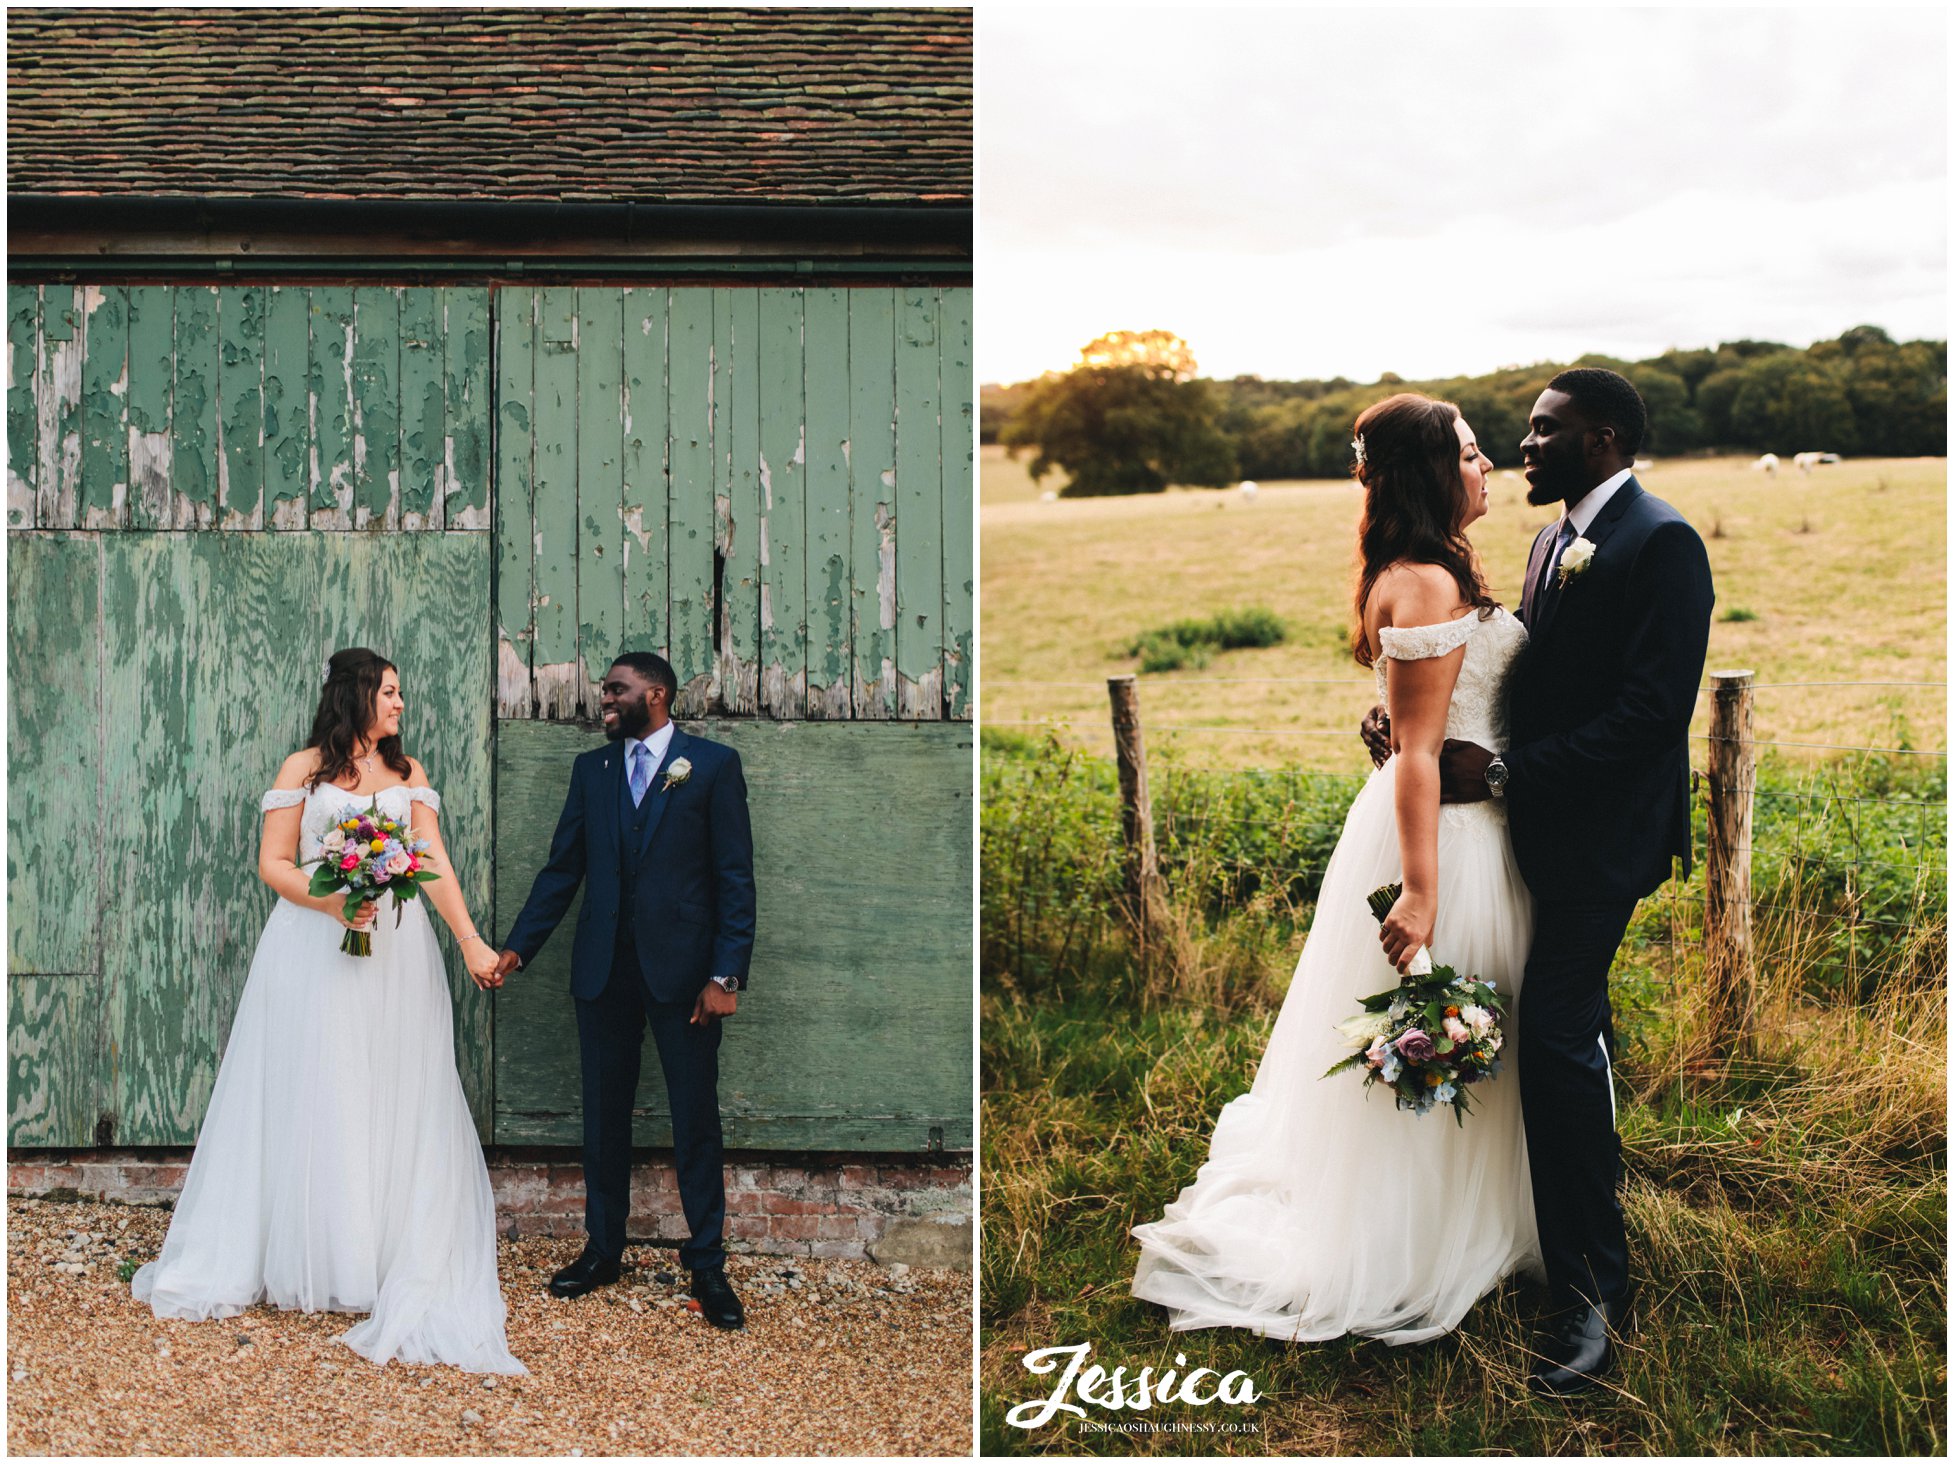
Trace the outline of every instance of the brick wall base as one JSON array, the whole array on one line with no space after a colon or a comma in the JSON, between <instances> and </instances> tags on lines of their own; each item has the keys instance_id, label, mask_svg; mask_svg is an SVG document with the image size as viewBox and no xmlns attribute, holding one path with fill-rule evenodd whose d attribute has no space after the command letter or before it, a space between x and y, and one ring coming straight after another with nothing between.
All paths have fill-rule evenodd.
<instances>
[{"instance_id":1,"label":"brick wall base","mask_svg":"<svg viewBox=\"0 0 1954 1464\"><path fill-rule=\"evenodd\" d=\"M972 1222L971 1165L966 1155L906 1163L886 1156L741 1153L730 1156L726 1171L728 1250L825 1258L858 1258L968 1267ZM139 1205L173 1205L188 1169L189 1148L9 1151L8 1194L28 1197L88 1199ZM574 1236L583 1234L583 1180L576 1150L492 1146L485 1154L504 1236ZM675 1246L687 1233L669 1151L641 1150L634 1161L629 1235L635 1240Z\"/></svg>"}]
</instances>

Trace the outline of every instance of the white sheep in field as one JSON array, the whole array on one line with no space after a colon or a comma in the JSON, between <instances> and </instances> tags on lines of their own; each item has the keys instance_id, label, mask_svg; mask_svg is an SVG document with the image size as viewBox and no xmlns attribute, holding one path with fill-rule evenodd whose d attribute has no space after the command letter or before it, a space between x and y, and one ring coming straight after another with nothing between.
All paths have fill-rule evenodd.
<instances>
[{"instance_id":1,"label":"white sheep in field","mask_svg":"<svg viewBox=\"0 0 1954 1464\"><path fill-rule=\"evenodd\" d=\"M1632 467L1634 472L1645 472L1654 469L1654 463L1652 459L1638 458L1633 461Z\"/></svg>"},{"instance_id":2,"label":"white sheep in field","mask_svg":"<svg viewBox=\"0 0 1954 1464\"><path fill-rule=\"evenodd\" d=\"M1765 453L1755 460L1751 466L1753 470L1758 470L1773 474L1777 471L1781 462L1775 453Z\"/></svg>"},{"instance_id":3,"label":"white sheep in field","mask_svg":"<svg viewBox=\"0 0 1954 1464\"><path fill-rule=\"evenodd\" d=\"M1239 484L1239 491L1243 501L1252 502L1257 498L1259 490L1257 482L1245 480Z\"/></svg>"},{"instance_id":4,"label":"white sheep in field","mask_svg":"<svg viewBox=\"0 0 1954 1464\"><path fill-rule=\"evenodd\" d=\"M1803 473L1809 474L1812 467L1829 463L1836 463L1841 460L1836 453L1810 451L1797 453L1794 457L1794 465Z\"/></svg>"}]
</instances>

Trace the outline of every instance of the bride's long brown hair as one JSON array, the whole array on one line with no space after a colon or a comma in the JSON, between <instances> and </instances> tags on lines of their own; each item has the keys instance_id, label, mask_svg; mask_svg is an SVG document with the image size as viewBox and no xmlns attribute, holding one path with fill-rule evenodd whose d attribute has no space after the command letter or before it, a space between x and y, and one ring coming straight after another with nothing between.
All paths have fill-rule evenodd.
<instances>
[{"instance_id":1,"label":"bride's long brown hair","mask_svg":"<svg viewBox=\"0 0 1954 1464\"><path fill-rule=\"evenodd\" d=\"M377 697L386 672L398 668L372 650L358 647L339 650L331 656L307 747L319 748L319 767L306 781L313 788L324 782L334 782L354 767L353 749L376 719ZM387 766L406 780L412 768L403 750L399 735L382 738L372 750Z\"/></svg>"},{"instance_id":2,"label":"bride's long brown hair","mask_svg":"<svg viewBox=\"0 0 1954 1464\"><path fill-rule=\"evenodd\" d=\"M1399 562L1438 564L1452 575L1462 598L1486 616L1497 604L1487 589L1472 547L1464 532L1465 493L1459 467L1460 445L1455 424L1461 415L1455 405L1413 393L1399 393L1369 407L1356 419L1355 434L1363 441L1363 461L1354 466L1353 475L1366 491L1358 531L1358 565L1352 645L1356 661L1367 668L1374 663L1363 618L1368 599L1382 571Z\"/></svg>"}]
</instances>

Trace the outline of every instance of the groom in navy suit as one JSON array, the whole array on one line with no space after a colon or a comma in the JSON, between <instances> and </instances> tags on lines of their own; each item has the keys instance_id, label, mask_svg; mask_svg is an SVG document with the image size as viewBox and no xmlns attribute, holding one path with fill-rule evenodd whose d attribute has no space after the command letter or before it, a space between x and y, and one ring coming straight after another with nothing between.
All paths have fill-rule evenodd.
<instances>
[{"instance_id":1,"label":"groom in navy suit","mask_svg":"<svg viewBox=\"0 0 1954 1464\"><path fill-rule=\"evenodd\" d=\"M1688 729L1705 661L1714 595L1707 553L1700 537L1675 509L1641 489L1632 468L1646 428L1646 407L1630 382L1613 371L1580 367L1557 375L1535 402L1521 448L1530 504L1562 503L1562 515L1541 529L1531 549L1520 614L1529 638L1507 684L1511 746L1503 753L1448 739L1441 757L1441 801L1504 800L1516 859L1535 902L1534 933L1515 1018L1520 1092L1538 1231L1556 1315L1528 1379L1533 1391L1557 1397L1584 1391L1615 1365L1615 1340L1627 1326L1630 1283L1611 1069L1615 1040L1606 979L1637 902L1670 878L1673 859L1691 867ZM1375 719L1366 718L1366 740L1376 758Z\"/></svg>"},{"instance_id":2,"label":"groom in navy suit","mask_svg":"<svg viewBox=\"0 0 1954 1464\"><path fill-rule=\"evenodd\" d=\"M679 1256L692 1273L692 1293L709 1322L728 1329L743 1326L743 1310L724 1274L724 1182L716 1065L723 1018L733 1015L747 980L756 923L751 831L740 759L732 748L684 733L669 717L678 684L672 666L656 654L629 651L608 669L599 700L608 743L578 756L548 858L504 944L501 975L531 962L562 919L580 883L587 885L571 956L582 1074L587 1243L582 1255L549 1283L552 1293L570 1298L617 1280L626 1239L634 1106L645 1026L650 1026L667 1083L681 1203L691 1233Z\"/></svg>"}]
</instances>

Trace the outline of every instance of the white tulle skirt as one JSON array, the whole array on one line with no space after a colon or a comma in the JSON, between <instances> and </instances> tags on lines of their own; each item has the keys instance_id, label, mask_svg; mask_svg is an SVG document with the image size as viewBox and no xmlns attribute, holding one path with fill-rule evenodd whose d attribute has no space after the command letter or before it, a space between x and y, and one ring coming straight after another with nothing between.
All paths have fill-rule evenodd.
<instances>
[{"instance_id":1,"label":"white tulle skirt","mask_svg":"<svg viewBox=\"0 0 1954 1464\"><path fill-rule=\"evenodd\" d=\"M261 1300L289 1310L370 1313L339 1339L373 1362L447 1363L471 1372L524 1374L505 1343L506 1311L497 1277L494 1202L481 1149L456 1071L450 993L425 905L409 902L396 929L392 901L382 901L368 958L339 951L343 929L330 916L280 900L269 918L256 951L185 1183L160 1258L136 1272L132 1293L162 1317L196 1320L234 1315Z\"/></svg>"},{"instance_id":2,"label":"white tulle skirt","mask_svg":"<svg viewBox=\"0 0 1954 1464\"><path fill-rule=\"evenodd\" d=\"M1531 938L1531 901L1514 860L1502 811L1486 803L1442 811L1438 845L1439 907L1431 950L1440 963L1493 980L1509 999L1502 1075L1471 1088L1473 1109L1460 1129L1447 1108L1422 1116L1397 1110L1391 1092L1351 1071L1320 1078L1350 1047L1335 1025L1359 1013L1358 998L1394 985L1398 975L1383 954L1365 895L1402 877L1394 808L1395 762L1386 762L1354 800L1324 879L1311 931L1251 1090L1222 1108L1205 1165L1159 1221L1133 1229L1142 1249L1132 1294L1168 1307L1173 1330L1240 1326L1282 1340L1322 1341L1352 1333L1398 1344L1426 1341L1456 1327L1472 1304L1515 1269L1540 1267L1520 1102L1515 1035L1524 1014L1519 985Z\"/></svg>"}]
</instances>

